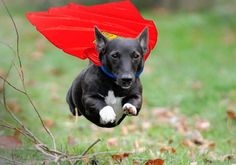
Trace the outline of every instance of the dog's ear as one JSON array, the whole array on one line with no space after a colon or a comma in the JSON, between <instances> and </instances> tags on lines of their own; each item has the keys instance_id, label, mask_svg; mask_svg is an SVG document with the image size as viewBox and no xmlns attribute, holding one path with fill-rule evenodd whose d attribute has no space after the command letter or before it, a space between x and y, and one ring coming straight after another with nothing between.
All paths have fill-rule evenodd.
<instances>
[{"instance_id":1,"label":"dog's ear","mask_svg":"<svg viewBox=\"0 0 236 165\"><path fill-rule=\"evenodd\" d=\"M95 28L95 32L96 44L96 48L99 53L102 53L100 52L104 51L105 48L108 40L99 30L96 26Z\"/></svg>"},{"instance_id":2,"label":"dog's ear","mask_svg":"<svg viewBox=\"0 0 236 165\"><path fill-rule=\"evenodd\" d=\"M137 38L138 41L142 49L144 54L146 54L148 51L148 43L149 39L148 28L146 27L139 35Z\"/></svg>"}]
</instances>

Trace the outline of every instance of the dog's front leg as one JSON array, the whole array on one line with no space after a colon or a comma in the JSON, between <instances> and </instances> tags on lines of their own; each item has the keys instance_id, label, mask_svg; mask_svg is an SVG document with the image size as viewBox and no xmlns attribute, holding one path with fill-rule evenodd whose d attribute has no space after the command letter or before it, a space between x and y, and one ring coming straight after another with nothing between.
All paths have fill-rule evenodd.
<instances>
[{"instance_id":1,"label":"dog's front leg","mask_svg":"<svg viewBox=\"0 0 236 165\"><path fill-rule=\"evenodd\" d=\"M139 112L141 108L142 104L142 96L140 95L133 95L135 96L131 96L124 98L122 102L123 108L124 113L128 115L134 116L138 115Z\"/></svg>"},{"instance_id":2,"label":"dog's front leg","mask_svg":"<svg viewBox=\"0 0 236 165\"><path fill-rule=\"evenodd\" d=\"M105 102L104 98L98 95L85 95L83 98L84 108L85 106L86 112L85 116L91 120L96 120L96 122L98 122L102 124L113 123L114 123L116 119L116 115L112 107L107 105Z\"/></svg>"}]
</instances>

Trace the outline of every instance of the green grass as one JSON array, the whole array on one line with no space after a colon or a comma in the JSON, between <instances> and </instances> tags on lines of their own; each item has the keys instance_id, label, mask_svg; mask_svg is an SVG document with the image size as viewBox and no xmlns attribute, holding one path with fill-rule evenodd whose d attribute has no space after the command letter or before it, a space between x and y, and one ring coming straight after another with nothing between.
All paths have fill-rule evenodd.
<instances>
[{"instance_id":1,"label":"green grass","mask_svg":"<svg viewBox=\"0 0 236 165\"><path fill-rule=\"evenodd\" d=\"M70 113L65 100L66 93L71 83L75 77L88 63L67 55L54 47L35 31L33 27L27 22L22 13L14 16L19 29L21 41L20 45L22 61L24 68L28 90L42 117L54 121L54 125L51 129L61 150L75 154L83 152L85 148L98 138L103 140L89 152L116 151L133 151L135 140L140 144L140 148L145 147L146 151L130 156L124 164L132 164L133 158L144 162L149 159L160 158L165 160L165 164L188 164L194 160L201 164L207 164L206 160L212 158L207 154L202 154L199 149L194 149L194 157L188 157L189 148L180 145L184 137L168 124L158 122L156 116L152 115L154 107L177 107L181 114L185 116L190 124L194 125L196 118L208 120L211 125L209 130L202 133L204 138L213 141L216 145L212 152L220 156L228 154L236 154L236 127L234 122L227 120L226 111L229 106L235 110L236 106L236 36L234 15L230 13L227 17L216 10L200 13L181 13L163 14L152 12L144 13L147 18L154 19L159 30L159 38L157 46L146 63L145 73L141 77L144 90L144 105L140 116L128 118L119 126L113 129L106 129L98 128L81 116L77 122L69 117ZM43 130L35 113L24 97L7 87L7 95L9 100L15 100L22 110L16 114L42 141L50 145L50 139ZM12 151L20 159L24 160L41 159L41 155L33 149L29 142L24 140L24 146L19 150L11 151L0 149L0 155L11 156ZM0 41L14 45L15 37L13 29L9 19L3 11L1 11L0 20ZM0 44L1 55L0 68L6 71L12 58L10 50ZM176 154L159 152L162 145L170 145L176 149ZM10 81L20 87L19 78L14 70L10 76ZM0 116L9 122L13 121L0 104ZM74 146L68 145L67 140L68 136L74 137L78 141L78 145ZM98 157L99 161L105 164L110 161L110 156ZM234 160L228 161L213 161L213 164L232 164ZM116 138L116 145L106 145L111 138ZM33 54L38 52L44 54L38 59L32 58ZM142 127L144 122L150 123L151 127L144 129ZM12 133L1 129L0 135L10 134ZM124 135L124 130L128 126L129 132ZM170 139L173 143L167 144Z\"/></svg>"}]
</instances>

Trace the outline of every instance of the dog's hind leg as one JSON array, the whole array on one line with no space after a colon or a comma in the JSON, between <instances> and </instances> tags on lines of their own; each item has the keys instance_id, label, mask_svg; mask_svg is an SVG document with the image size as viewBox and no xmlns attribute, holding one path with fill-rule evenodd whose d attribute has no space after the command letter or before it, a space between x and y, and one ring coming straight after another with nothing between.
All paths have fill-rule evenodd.
<instances>
[{"instance_id":1,"label":"dog's hind leg","mask_svg":"<svg viewBox=\"0 0 236 165\"><path fill-rule=\"evenodd\" d=\"M66 100L69 106L71 113L75 116L76 115L80 116L81 114L77 108L76 107L73 101L72 96L72 86L67 93Z\"/></svg>"}]
</instances>

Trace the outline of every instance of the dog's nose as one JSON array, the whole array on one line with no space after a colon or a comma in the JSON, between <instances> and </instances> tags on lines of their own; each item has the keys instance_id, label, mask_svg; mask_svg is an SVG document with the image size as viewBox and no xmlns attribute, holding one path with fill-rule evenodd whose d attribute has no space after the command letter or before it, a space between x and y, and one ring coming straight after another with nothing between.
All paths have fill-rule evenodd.
<instances>
[{"instance_id":1,"label":"dog's nose","mask_svg":"<svg viewBox=\"0 0 236 165\"><path fill-rule=\"evenodd\" d=\"M133 79L131 75L125 75L121 77L122 83L123 85L128 86L132 83L132 79Z\"/></svg>"}]
</instances>

